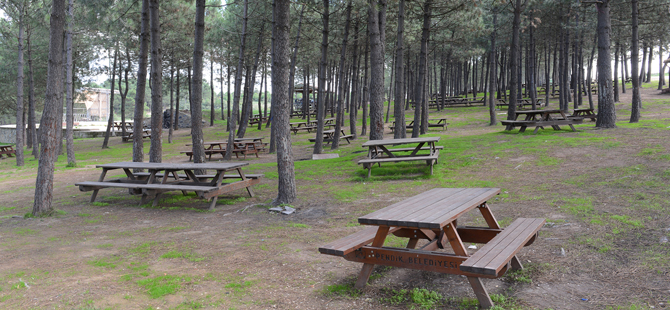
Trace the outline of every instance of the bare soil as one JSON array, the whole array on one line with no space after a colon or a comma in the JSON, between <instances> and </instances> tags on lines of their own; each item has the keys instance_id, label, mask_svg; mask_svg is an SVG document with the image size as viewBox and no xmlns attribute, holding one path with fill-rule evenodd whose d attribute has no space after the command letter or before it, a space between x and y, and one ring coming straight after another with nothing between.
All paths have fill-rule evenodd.
<instances>
[{"instance_id":1,"label":"bare soil","mask_svg":"<svg viewBox=\"0 0 670 310\"><path fill-rule=\"evenodd\" d=\"M277 194L275 155L267 154L249 160L248 172L267 174L251 199L243 189L220 199L215 211L206 212L207 202L175 195L163 200L158 208L140 207L138 198L116 189L101 190L96 204L89 203L90 192L79 192L74 182L97 179L100 172L95 163L129 160L109 157L101 149L100 156L79 161L78 168L57 169L54 184L54 206L58 214L44 218L23 218L32 208L36 165L16 169L10 158L0 161L0 309L404 309L418 305L407 299L393 302L394 290L423 288L440 293L444 298L432 308L463 309L475 295L464 277L406 269L378 267L363 292L339 294L326 291L338 286L350 288L361 266L334 256L318 254L318 246L360 230L355 218L435 187L455 187L463 182L490 181L493 186L502 188L504 194L489 203L503 226L519 217L545 217L547 224L534 244L522 250L519 257L526 266L524 273L484 282L490 293L508 297L507 308L538 309L634 309L665 308L670 301L670 212L670 130L670 98L653 89L643 89L643 119L665 122L664 128L651 126L625 127L599 131L592 123L578 127L579 132L564 131L542 135L502 133L502 126L489 127L486 108L449 109L434 113L458 124L441 133L441 144L448 150L451 139L492 134L498 135L498 145L532 139L547 152L531 152L511 147L495 155L487 154L490 145L473 145L476 164L459 168L446 155L435 168L442 177L425 178L425 170L394 179L374 174L370 181L359 177L366 174L353 161L346 175L330 173L324 160L325 174L307 177L299 161L311 158L312 147L304 142L310 134L292 135L297 171L298 200L292 204L298 211L288 216L269 213L266 207ZM185 162L178 150L186 150L190 137L188 129L176 131L175 144L165 146L166 162ZM153 299L151 287L142 282L160 277L175 280L174 291ZM605 141L576 145L546 145L542 137L589 137ZM630 112L630 89L617 105L619 124L624 125ZM78 152L98 149L103 139L90 139L77 141ZM362 151L360 138L350 145L341 145L340 156ZM205 129L206 140L221 137L222 126ZM363 193L346 198L332 194L347 187ZM117 138L112 139L112 149L132 148ZM253 131L250 135L268 137L269 131ZM472 215L465 222L478 223Z\"/></svg>"}]
</instances>

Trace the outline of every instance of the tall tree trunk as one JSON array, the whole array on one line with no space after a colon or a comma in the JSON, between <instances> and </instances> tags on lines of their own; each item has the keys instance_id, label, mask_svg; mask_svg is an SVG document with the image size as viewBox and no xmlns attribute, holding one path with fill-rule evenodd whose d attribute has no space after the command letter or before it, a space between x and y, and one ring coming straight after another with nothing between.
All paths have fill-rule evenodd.
<instances>
[{"instance_id":1,"label":"tall tree trunk","mask_svg":"<svg viewBox=\"0 0 670 310\"><path fill-rule=\"evenodd\" d=\"M162 97L162 50L160 36L159 0L150 0L150 13L151 53L151 97L152 101L151 108L151 142L149 156L150 162L162 163L162 134L163 120Z\"/></svg>"},{"instance_id":2,"label":"tall tree trunk","mask_svg":"<svg viewBox=\"0 0 670 310\"><path fill-rule=\"evenodd\" d=\"M16 119L16 135L15 141L16 143L15 147L16 166L24 166L24 157L23 153L24 141L25 125L23 121L24 109L23 95L24 93L23 85L24 75L23 47L24 33L24 13L25 9L22 5L20 9L18 45L18 56L17 77L16 81L17 87L16 110L17 110Z\"/></svg>"},{"instance_id":3,"label":"tall tree trunk","mask_svg":"<svg viewBox=\"0 0 670 310\"><path fill-rule=\"evenodd\" d=\"M221 88L220 94L221 116L221 120L226 120L225 113L224 100L223 89L224 84L223 67L223 59L221 59L220 66L220 90ZM223 57L222 54L221 57Z\"/></svg>"},{"instance_id":4,"label":"tall tree trunk","mask_svg":"<svg viewBox=\"0 0 670 310\"><path fill-rule=\"evenodd\" d=\"M358 40L359 39L358 35L359 25L356 21L354 29L353 61L354 65L352 77L353 81L353 90L349 113L349 119L350 133L355 140L357 137L356 123L357 119L357 109L358 105L360 96L359 67L360 63L360 58L358 54L359 49Z\"/></svg>"},{"instance_id":5,"label":"tall tree trunk","mask_svg":"<svg viewBox=\"0 0 670 310\"><path fill-rule=\"evenodd\" d=\"M589 107L590 109L594 109L594 105L592 95L593 92L591 91L592 77L591 78L592 72L592 66L595 54L596 47L597 47L598 34L597 32L594 38L594 43L592 48L588 67L587 74L588 91Z\"/></svg>"},{"instance_id":6,"label":"tall tree trunk","mask_svg":"<svg viewBox=\"0 0 670 310\"><path fill-rule=\"evenodd\" d=\"M383 121L383 103L384 91L383 78L384 70L383 47L384 41L381 40L380 26L382 23L379 18L385 7L380 7L376 0L368 0L368 28L370 44L370 56L371 76L374 76L375 78L370 79L370 140L378 140L383 139L384 124Z\"/></svg>"},{"instance_id":7,"label":"tall tree trunk","mask_svg":"<svg viewBox=\"0 0 670 310\"><path fill-rule=\"evenodd\" d=\"M490 71L489 95L489 99L488 103L489 107L490 122L489 125L493 126L497 125L496 113L495 110L496 106L495 104L494 93L497 87L496 82L496 78L497 74L496 69L497 67L495 62L496 58L496 49L497 15L497 8L493 7L493 30L491 34L491 43L489 61ZM548 90L548 84L547 87Z\"/></svg>"},{"instance_id":8,"label":"tall tree trunk","mask_svg":"<svg viewBox=\"0 0 670 310\"><path fill-rule=\"evenodd\" d=\"M303 13L304 15L305 5L302 5L300 14L299 19L297 32L295 42L291 59L290 69L289 84L289 97L291 105L291 109L290 114L293 110L294 94L295 76L295 73L297 54L299 46L299 41L301 32Z\"/></svg>"},{"instance_id":9,"label":"tall tree trunk","mask_svg":"<svg viewBox=\"0 0 670 310\"><path fill-rule=\"evenodd\" d=\"M242 114L242 119L240 123L240 127L237 134L238 138L243 138L246 133L247 126L250 118L253 114L253 97L255 85L255 80L261 53L263 49L262 44L263 40L264 26L265 24L263 23L260 30L256 53L253 66L251 70L247 70L248 77L249 83L245 83L245 88L247 88L249 96L244 98L246 105L246 112ZM259 95L260 97L260 90ZM260 114L260 108L259 111Z\"/></svg>"},{"instance_id":10,"label":"tall tree trunk","mask_svg":"<svg viewBox=\"0 0 670 310\"><path fill-rule=\"evenodd\" d=\"M630 123L635 123L639 122L640 116L641 101L640 92L640 82L638 74L637 76L638 69L639 45L638 22L638 0L631 0L632 10L632 27L631 50L631 62L632 82L632 108L631 112Z\"/></svg>"},{"instance_id":11,"label":"tall tree trunk","mask_svg":"<svg viewBox=\"0 0 670 310\"><path fill-rule=\"evenodd\" d=\"M205 8L206 0L196 0L195 30L194 41L193 60L192 64L193 68L193 74L190 81L191 89L195 90L190 92L191 112L191 134L193 161L195 163L204 163L205 159L204 144L202 128L202 79L204 48ZM229 158L231 149L226 154ZM229 118L229 122L235 122Z\"/></svg>"},{"instance_id":12,"label":"tall tree trunk","mask_svg":"<svg viewBox=\"0 0 670 310\"><path fill-rule=\"evenodd\" d=\"M645 83L650 83L651 81L651 68L653 57L653 44L649 43L651 44L648 44L649 49L648 54L648 58L647 71ZM644 66L644 62L642 65Z\"/></svg>"},{"instance_id":13,"label":"tall tree trunk","mask_svg":"<svg viewBox=\"0 0 670 310\"><path fill-rule=\"evenodd\" d=\"M625 48L622 48L621 70L621 85L622 93L626 93L626 80L627 64L626 66L627 59L626 52Z\"/></svg>"},{"instance_id":14,"label":"tall tree trunk","mask_svg":"<svg viewBox=\"0 0 670 310\"><path fill-rule=\"evenodd\" d=\"M176 91L175 98L176 96L175 105L175 109L173 118L173 122L171 127L175 129L173 130L178 130L179 117L180 99L180 73L181 69L177 68L176 73Z\"/></svg>"},{"instance_id":15,"label":"tall tree trunk","mask_svg":"<svg viewBox=\"0 0 670 310\"><path fill-rule=\"evenodd\" d=\"M614 74L613 89L613 95L614 101L615 103L620 101L619 95L618 84L618 66L620 46L618 39L615 44Z\"/></svg>"},{"instance_id":16,"label":"tall tree trunk","mask_svg":"<svg viewBox=\"0 0 670 310\"><path fill-rule=\"evenodd\" d=\"M63 34L65 19L65 0L53 0L51 9L50 24L49 56L46 88L45 105L40 126L41 149L36 180L35 193L32 215L36 216L49 215L53 212L52 202L53 196L53 181L55 162L58 155L57 150L57 131L62 131L62 124L58 123L59 106L62 107L63 82L62 58Z\"/></svg>"},{"instance_id":17,"label":"tall tree trunk","mask_svg":"<svg viewBox=\"0 0 670 310\"><path fill-rule=\"evenodd\" d=\"M131 60L129 51L127 45L126 47L127 65L124 70L124 78L125 88L122 87L121 77L119 74L119 89L121 97L121 120L122 124L126 124L126 119L125 115L126 111L125 108L126 104L126 100L129 89L129 83L128 76L131 69ZM121 129L122 131L122 135L124 138L127 134L125 125L123 125Z\"/></svg>"},{"instance_id":18,"label":"tall tree trunk","mask_svg":"<svg viewBox=\"0 0 670 310\"><path fill-rule=\"evenodd\" d=\"M34 81L34 77L33 73L31 47L30 38L31 29L32 28L28 27L27 36L27 56L28 60L29 90L29 125L28 123L29 132L32 137L32 155L37 159L39 155L39 141L37 133L36 124L35 106Z\"/></svg>"},{"instance_id":19,"label":"tall tree trunk","mask_svg":"<svg viewBox=\"0 0 670 310\"><path fill-rule=\"evenodd\" d=\"M142 2L140 44L136 90L134 116L133 137L133 162L143 162L144 158L143 147L143 121L145 98L146 79L148 55L149 43L149 0L142 0Z\"/></svg>"},{"instance_id":20,"label":"tall tree trunk","mask_svg":"<svg viewBox=\"0 0 670 310\"><path fill-rule=\"evenodd\" d=\"M73 101L73 67L72 42L74 19L74 7L73 0L69 0L68 5L68 20L69 18L66 34L66 47L67 51L66 76L65 86L66 90L66 147L68 167L76 167L76 160L74 150L73 132L74 128ZM113 112L110 107L110 116Z\"/></svg>"},{"instance_id":21,"label":"tall tree trunk","mask_svg":"<svg viewBox=\"0 0 670 310\"><path fill-rule=\"evenodd\" d=\"M320 103L319 110L317 133L314 153L317 154L317 144L320 152L321 151L323 134L323 115L321 105L321 100L322 94L325 98L325 94L321 88L325 88L325 74L327 63L327 54L323 53L321 63L321 73L324 77L320 78L320 83L319 88L320 94L319 99ZM331 143L331 149L333 150L339 148L340 130L342 130L344 117L344 103L343 99L345 88L343 83L341 83L339 91L340 95L338 96L336 124L333 141ZM349 0L346 9L346 18L340 58L340 68L344 68L345 64L349 30L351 20L352 0ZM344 70L340 70L339 80L344 81ZM327 41L324 42L322 52L327 48ZM324 33L324 40L327 40L327 33ZM324 0L324 6L328 6L325 4L330 0ZM323 78L324 82L321 82Z\"/></svg>"},{"instance_id":22,"label":"tall tree trunk","mask_svg":"<svg viewBox=\"0 0 670 310\"><path fill-rule=\"evenodd\" d=\"M645 81L646 74L645 73L645 65L647 57L647 42L645 41L643 41L643 48L642 46L643 55L639 73L639 82L642 83ZM632 72L639 72L636 70Z\"/></svg>"},{"instance_id":23,"label":"tall tree trunk","mask_svg":"<svg viewBox=\"0 0 670 310\"><path fill-rule=\"evenodd\" d=\"M598 40L598 58L597 62L598 78L598 115L596 123L596 127L603 128L612 128L616 127L616 116L612 90L611 54L610 49L610 33L611 29L610 16L610 0L603 0L596 4L598 11L598 22L597 26Z\"/></svg>"},{"instance_id":24,"label":"tall tree trunk","mask_svg":"<svg viewBox=\"0 0 670 310\"><path fill-rule=\"evenodd\" d=\"M370 52L370 44L366 41L366 46L364 60L364 76L362 86L363 84L362 105L362 123L361 136L365 136L367 133L368 108L370 101L369 85L368 76L368 56Z\"/></svg>"},{"instance_id":25,"label":"tall tree trunk","mask_svg":"<svg viewBox=\"0 0 670 310\"><path fill-rule=\"evenodd\" d=\"M210 65L210 126L214 126L215 113L214 102L214 88L213 86L214 82L213 78L214 70L214 63L213 54L211 54Z\"/></svg>"},{"instance_id":26,"label":"tall tree trunk","mask_svg":"<svg viewBox=\"0 0 670 310\"><path fill-rule=\"evenodd\" d=\"M415 106L412 138L416 138L425 133L424 127L427 127L427 121L423 116L423 110L428 108L424 94L424 83L426 80L426 71L428 48L428 42L430 35L431 0L426 0L424 4L422 33L418 69L418 74L415 92ZM396 124L399 126L403 126L405 124Z\"/></svg>"},{"instance_id":27,"label":"tall tree trunk","mask_svg":"<svg viewBox=\"0 0 670 310\"><path fill-rule=\"evenodd\" d=\"M658 90L662 90L665 83L664 65L663 62L663 43L662 38L659 45L659 53L658 51L659 59L659 81Z\"/></svg>"},{"instance_id":28,"label":"tall tree trunk","mask_svg":"<svg viewBox=\"0 0 670 310\"><path fill-rule=\"evenodd\" d=\"M522 4L521 0L515 0L515 4L513 7L514 12L512 40L510 51L510 68L512 72L510 82L510 95L508 109L508 120L512 120L516 119L517 92L518 76L516 73L518 71L519 65L518 61L519 41L520 17L522 9Z\"/></svg>"},{"instance_id":29,"label":"tall tree trunk","mask_svg":"<svg viewBox=\"0 0 670 310\"><path fill-rule=\"evenodd\" d=\"M530 24L529 35L529 50L527 54L528 62L527 74L528 76L528 83L526 89L529 90L529 94L531 99L532 109L537 109L537 90L535 82L536 81L535 72L536 72L535 65L535 41L533 35L534 30L534 26ZM533 19L532 14L531 15L531 19Z\"/></svg>"},{"instance_id":30,"label":"tall tree trunk","mask_svg":"<svg viewBox=\"0 0 670 310\"><path fill-rule=\"evenodd\" d=\"M404 13L405 0L399 0L397 30L396 54L395 73L396 71L395 84L395 93L394 114L395 120L394 139L399 139L406 138L405 114L403 109L404 103L404 87L403 83L404 79L403 75L404 71L403 65L404 53L404 27L405 11Z\"/></svg>"},{"instance_id":31,"label":"tall tree trunk","mask_svg":"<svg viewBox=\"0 0 670 310\"><path fill-rule=\"evenodd\" d=\"M108 143L111 130L113 126L114 120L113 114L114 110L114 103L115 83L117 63L118 53L118 43L117 43L114 51L113 64L110 74L112 78L111 81L111 89L109 103L110 101L108 121L107 125L105 135L102 146L102 150L108 148ZM67 80L66 83L67 86Z\"/></svg>"},{"instance_id":32,"label":"tall tree trunk","mask_svg":"<svg viewBox=\"0 0 670 310\"><path fill-rule=\"evenodd\" d=\"M168 134L168 143L172 144L173 128L174 128L173 123L175 121L174 114L173 97L174 71L174 57L171 57L170 60L170 91L169 89L170 95L170 116Z\"/></svg>"},{"instance_id":33,"label":"tall tree trunk","mask_svg":"<svg viewBox=\"0 0 670 310\"><path fill-rule=\"evenodd\" d=\"M290 1L286 0L275 0L276 28L276 36L273 59L272 74L272 93L278 106L275 124L271 127L276 128L277 138L278 189L278 197L272 202L275 204L289 204L295 200L296 194L295 174L291 147L289 126L290 114L288 87L286 84L289 80L290 49L289 36L289 24Z\"/></svg>"},{"instance_id":34,"label":"tall tree trunk","mask_svg":"<svg viewBox=\"0 0 670 310\"><path fill-rule=\"evenodd\" d=\"M238 118L242 79L242 74L244 62L244 56L247 24L248 18L247 11L248 13L248 0L244 0L243 16L243 20L241 36L241 42L239 52L238 62L235 74L235 86L233 102L233 111L232 115L229 119L229 135L224 160L230 160L231 158L235 136L235 132L236 122ZM285 1L283 0L275 0L278 1Z\"/></svg>"}]
</instances>

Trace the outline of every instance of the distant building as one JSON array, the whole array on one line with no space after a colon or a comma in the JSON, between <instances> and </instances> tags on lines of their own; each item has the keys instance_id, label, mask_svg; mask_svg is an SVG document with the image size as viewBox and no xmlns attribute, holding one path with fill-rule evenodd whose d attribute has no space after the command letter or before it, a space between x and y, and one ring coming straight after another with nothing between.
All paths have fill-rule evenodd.
<instances>
[{"instance_id":1,"label":"distant building","mask_svg":"<svg viewBox=\"0 0 670 310\"><path fill-rule=\"evenodd\" d=\"M83 87L85 88L80 89L81 96L76 96L75 106L85 106L85 108L74 108L74 117L75 121L104 121L108 120L110 113L110 98L111 90L107 89ZM117 90L114 94L120 94Z\"/></svg>"}]
</instances>

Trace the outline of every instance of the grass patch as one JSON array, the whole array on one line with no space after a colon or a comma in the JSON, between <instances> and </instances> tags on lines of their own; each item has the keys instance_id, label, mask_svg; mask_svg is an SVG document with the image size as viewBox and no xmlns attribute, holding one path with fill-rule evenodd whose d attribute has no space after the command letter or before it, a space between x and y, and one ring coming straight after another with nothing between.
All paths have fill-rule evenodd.
<instances>
[{"instance_id":1,"label":"grass patch","mask_svg":"<svg viewBox=\"0 0 670 310\"><path fill-rule=\"evenodd\" d=\"M164 296L176 293L177 291L181 289L183 285L191 281L191 278L186 276L164 275L151 278L139 280L135 283L145 288L147 293L151 298L155 299Z\"/></svg>"},{"instance_id":2,"label":"grass patch","mask_svg":"<svg viewBox=\"0 0 670 310\"><path fill-rule=\"evenodd\" d=\"M323 294L327 296L338 296L352 298L356 298L362 295L362 291L355 288L353 282L349 283L341 284L335 284L326 286L322 291Z\"/></svg>"},{"instance_id":3,"label":"grass patch","mask_svg":"<svg viewBox=\"0 0 670 310\"><path fill-rule=\"evenodd\" d=\"M34 235L38 234L38 232L39 231L28 228L19 228L14 230L14 233L21 236Z\"/></svg>"}]
</instances>

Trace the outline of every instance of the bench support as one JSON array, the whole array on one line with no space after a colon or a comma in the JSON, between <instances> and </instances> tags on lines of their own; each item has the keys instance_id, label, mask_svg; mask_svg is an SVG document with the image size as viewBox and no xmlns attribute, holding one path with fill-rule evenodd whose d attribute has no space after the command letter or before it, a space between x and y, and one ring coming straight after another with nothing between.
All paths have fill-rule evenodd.
<instances>
[{"instance_id":1,"label":"bench support","mask_svg":"<svg viewBox=\"0 0 670 310\"><path fill-rule=\"evenodd\" d=\"M372 271L373 272L374 264L368 263L364 263L364 266L363 266L356 283L355 288L361 289L365 287ZM378 229L372 244L373 247L382 247L386 237L388 234L390 227L386 226L380 226Z\"/></svg>"}]
</instances>

